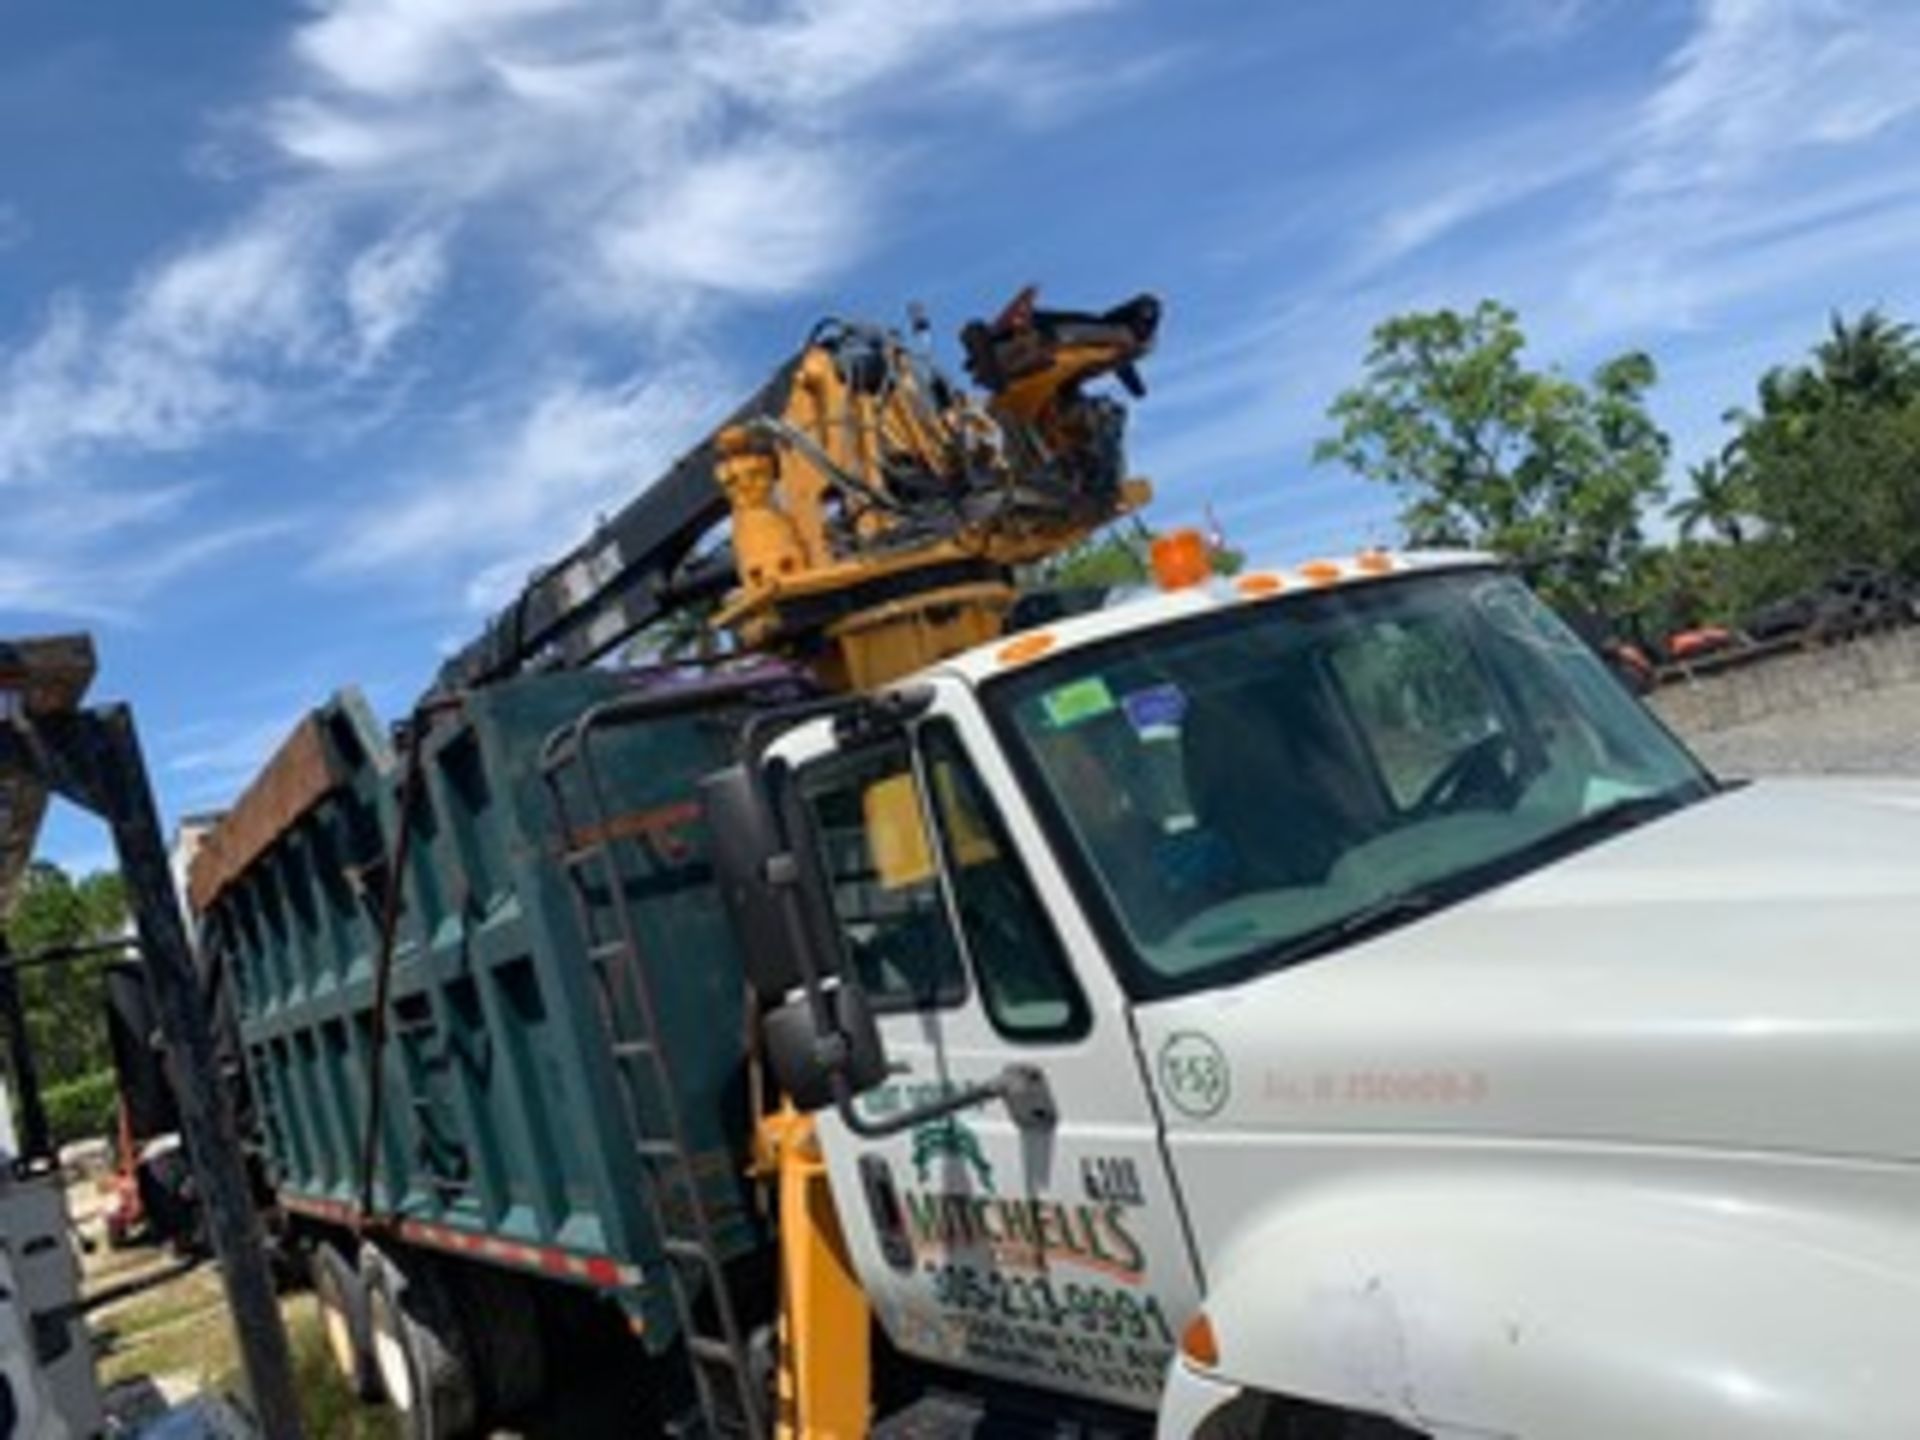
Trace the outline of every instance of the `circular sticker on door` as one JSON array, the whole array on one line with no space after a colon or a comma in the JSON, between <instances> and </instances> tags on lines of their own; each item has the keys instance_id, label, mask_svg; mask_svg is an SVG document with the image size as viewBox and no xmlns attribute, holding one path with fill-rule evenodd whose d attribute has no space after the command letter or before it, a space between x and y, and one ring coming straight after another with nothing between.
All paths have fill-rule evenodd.
<instances>
[{"instance_id":1,"label":"circular sticker on door","mask_svg":"<svg viewBox=\"0 0 1920 1440\"><path fill-rule=\"evenodd\" d=\"M1216 1042L1200 1032L1183 1031L1172 1034L1162 1046L1159 1057L1159 1071L1162 1087L1170 1103L1185 1115L1195 1118L1209 1118L1224 1108L1230 1093L1230 1077L1226 1057Z\"/></svg>"}]
</instances>

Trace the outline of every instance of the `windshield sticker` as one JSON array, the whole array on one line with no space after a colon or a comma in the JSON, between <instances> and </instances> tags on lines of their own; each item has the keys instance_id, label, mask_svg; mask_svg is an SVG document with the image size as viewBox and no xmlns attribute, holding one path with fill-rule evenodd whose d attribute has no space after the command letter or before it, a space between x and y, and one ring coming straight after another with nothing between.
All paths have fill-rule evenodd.
<instances>
[{"instance_id":1,"label":"windshield sticker","mask_svg":"<svg viewBox=\"0 0 1920 1440\"><path fill-rule=\"evenodd\" d=\"M1056 730L1067 729L1112 711L1115 707L1115 701L1104 677L1093 676L1056 688L1045 695L1042 702L1049 725Z\"/></svg>"},{"instance_id":2,"label":"windshield sticker","mask_svg":"<svg viewBox=\"0 0 1920 1440\"><path fill-rule=\"evenodd\" d=\"M1177 738L1187 707L1186 697L1176 684L1166 683L1135 691L1126 695L1121 702L1127 721L1141 742Z\"/></svg>"}]
</instances>

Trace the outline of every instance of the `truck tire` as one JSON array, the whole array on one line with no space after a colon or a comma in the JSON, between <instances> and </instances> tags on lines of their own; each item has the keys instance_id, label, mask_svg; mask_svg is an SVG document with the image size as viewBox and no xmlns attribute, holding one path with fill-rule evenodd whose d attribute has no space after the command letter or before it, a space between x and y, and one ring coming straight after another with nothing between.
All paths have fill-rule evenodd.
<instances>
[{"instance_id":1,"label":"truck tire","mask_svg":"<svg viewBox=\"0 0 1920 1440\"><path fill-rule=\"evenodd\" d=\"M511 1273L481 1265L464 1264L456 1272L462 1312L476 1322L469 1327L474 1343L475 1372L481 1388L482 1410L490 1422L524 1410L542 1398L548 1385L547 1353L542 1334L540 1298L533 1284Z\"/></svg>"},{"instance_id":2,"label":"truck tire","mask_svg":"<svg viewBox=\"0 0 1920 1440\"><path fill-rule=\"evenodd\" d=\"M387 1250L369 1243L361 1248L361 1272L366 1281L372 1352L384 1395L400 1420L406 1440L453 1440L472 1434L481 1417L472 1346L460 1318L457 1295L442 1264L428 1256Z\"/></svg>"},{"instance_id":3,"label":"truck tire","mask_svg":"<svg viewBox=\"0 0 1920 1440\"><path fill-rule=\"evenodd\" d=\"M1309 1402L1249 1391L1211 1416L1199 1427L1194 1440L1421 1440L1421 1435L1383 1417L1352 1412Z\"/></svg>"},{"instance_id":4,"label":"truck tire","mask_svg":"<svg viewBox=\"0 0 1920 1440\"><path fill-rule=\"evenodd\" d=\"M318 1303L327 1352L336 1370L358 1400L377 1400L381 1392L371 1344L367 1291L362 1276L341 1249L329 1241L319 1241L310 1252L308 1266L310 1282Z\"/></svg>"}]
</instances>

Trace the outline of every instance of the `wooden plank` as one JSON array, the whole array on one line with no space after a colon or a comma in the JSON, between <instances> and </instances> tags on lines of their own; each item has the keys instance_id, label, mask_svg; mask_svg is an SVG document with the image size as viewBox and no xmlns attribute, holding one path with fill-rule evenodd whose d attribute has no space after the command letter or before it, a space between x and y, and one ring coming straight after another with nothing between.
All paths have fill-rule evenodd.
<instances>
[{"instance_id":1,"label":"wooden plank","mask_svg":"<svg viewBox=\"0 0 1920 1440\"><path fill-rule=\"evenodd\" d=\"M0 772L0 911L10 907L19 880L29 864L47 803L45 788L31 778Z\"/></svg>"},{"instance_id":2,"label":"wooden plank","mask_svg":"<svg viewBox=\"0 0 1920 1440\"><path fill-rule=\"evenodd\" d=\"M0 640L0 725L74 709L81 702L96 672L95 656L91 640L85 634ZM49 799L41 777L19 773L0 772L0 909L10 905L19 880L31 859Z\"/></svg>"},{"instance_id":3,"label":"wooden plank","mask_svg":"<svg viewBox=\"0 0 1920 1440\"><path fill-rule=\"evenodd\" d=\"M195 911L204 913L221 893L310 808L346 778L336 770L317 715L309 715L300 722L257 777L203 843L191 864L188 880L188 897Z\"/></svg>"},{"instance_id":4,"label":"wooden plank","mask_svg":"<svg viewBox=\"0 0 1920 1440\"><path fill-rule=\"evenodd\" d=\"M70 710L76 707L90 685L96 670L95 654L90 636L76 635L0 640L0 714L6 713L9 700L31 716Z\"/></svg>"}]
</instances>

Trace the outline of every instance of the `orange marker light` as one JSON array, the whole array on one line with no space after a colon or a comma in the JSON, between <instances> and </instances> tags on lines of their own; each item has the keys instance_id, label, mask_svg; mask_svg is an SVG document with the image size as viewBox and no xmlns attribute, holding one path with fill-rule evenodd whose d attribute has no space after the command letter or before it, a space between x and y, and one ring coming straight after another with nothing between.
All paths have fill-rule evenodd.
<instances>
[{"instance_id":1,"label":"orange marker light","mask_svg":"<svg viewBox=\"0 0 1920 1440\"><path fill-rule=\"evenodd\" d=\"M1163 591L1173 591L1203 583L1212 572L1206 540L1197 529L1186 528L1169 532L1154 539L1151 546L1151 565L1157 583Z\"/></svg>"},{"instance_id":2,"label":"orange marker light","mask_svg":"<svg viewBox=\"0 0 1920 1440\"><path fill-rule=\"evenodd\" d=\"M1332 583L1341 578L1342 570L1338 563L1328 560L1314 560L1298 567L1298 573L1307 580L1317 585Z\"/></svg>"},{"instance_id":3,"label":"orange marker light","mask_svg":"<svg viewBox=\"0 0 1920 1440\"><path fill-rule=\"evenodd\" d=\"M1195 1314L1182 1333L1180 1347L1182 1354L1193 1364L1204 1369L1214 1368L1219 1363L1219 1350L1217 1340L1208 1316L1202 1311Z\"/></svg>"},{"instance_id":4,"label":"orange marker light","mask_svg":"<svg viewBox=\"0 0 1920 1440\"><path fill-rule=\"evenodd\" d=\"M1016 664L1037 658L1052 648L1055 642L1054 636L1044 630L1020 636L1004 645L996 652L996 658L1003 664Z\"/></svg>"},{"instance_id":5,"label":"orange marker light","mask_svg":"<svg viewBox=\"0 0 1920 1440\"><path fill-rule=\"evenodd\" d=\"M1240 577L1235 583L1239 593L1248 598L1257 598L1279 593L1284 587L1284 583L1280 577L1271 573L1261 572Z\"/></svg>"},{"instance_id":6,"label":"orange marker light","mask_svg":"<svg viewBox=\"0 0 1920 1440\"><path fill-rule=\"evenodd\" d=\"M1392 557L1384 551L1375 549L1361 552L1355 562L1356 568L1366 574L1375 575L1389 573L1394 568Z\"/></svg>"}]
</instances>

